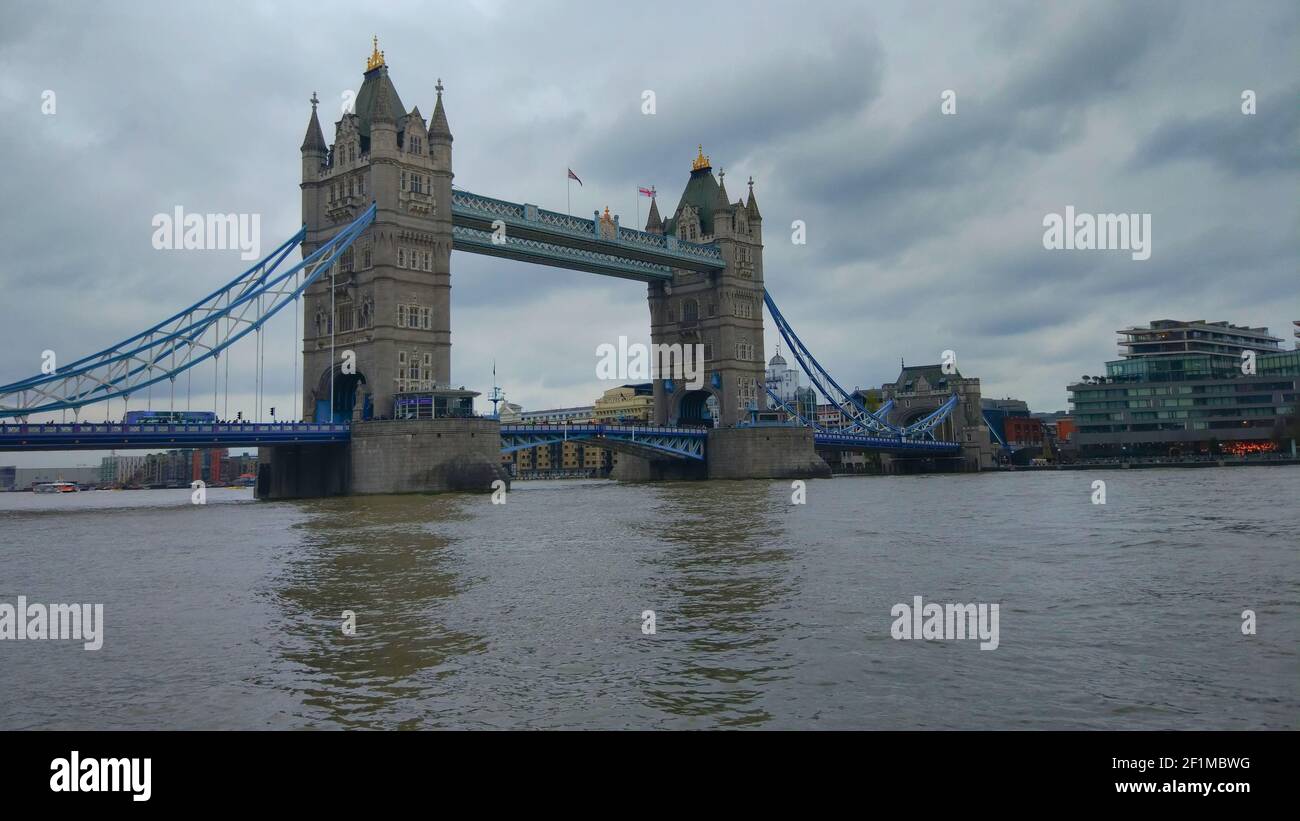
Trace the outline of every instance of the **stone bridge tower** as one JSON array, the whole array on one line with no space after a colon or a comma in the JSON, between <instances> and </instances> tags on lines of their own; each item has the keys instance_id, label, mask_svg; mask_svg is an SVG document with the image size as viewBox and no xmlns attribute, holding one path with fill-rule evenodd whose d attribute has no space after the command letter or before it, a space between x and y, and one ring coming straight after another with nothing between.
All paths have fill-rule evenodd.
<instances>
[{"instance_id":1,"label":"stone bridge tower","mask_svg":"<svg viewBox=\"0 0 1300 821\"><path fill-rule=\"evenodd\" d=\"M726 428L749 418L750 407L763 407L758 395L764 380L762 222L750 178L747 202L728 202L724 171L715 178L708 158L703 155L701 147L676 210L665 220L660 217L656 200L652 200L646 231L670 235L681 241L717 243L727 266L721 272L707 273L675 270L672 283L651 283L648 294L652 342L662 344L704 345L704 386L694 390L681 379L659 379L654 382L655 418L658 424L708 424Z\"/></svg>"},{"instance_id":2,"label":"stone bridge tower","mask_svg":"<svg viewBox=\"0 0 1300 821\"><path fill-rule=\"evenodd\" d=\"M980 378L964 377L954 368L951 373L945 373L942 364L917 366L901 366L899 377L893 382L882 385L882 397L895 403L889 417L891 423L902 426L910 425L935 411L955 393L960 399L949 417L933 432L937 438L961 443L964 469L976 471L993 466L992 448L988 428L983 419ZM897 457L885 457L887 461L903 461Z\"/></svg>"},{"instance_id":3,"label":"stone bridge tower","mask_svg":"<svg viewBox=\"0 0 1300 821\"><path fill-rule=\"evenodd\" d=\"M323 276L306 291L304 299L303 374L304 418L325 421L332 406L335 419L392 417L394 394L450 386L450 290L452 142L438 81L432 119L427 125L417 107L407 111L389 77L387 64L376 42L353 107L336 122L333 146L325 143L313 95L311 116L302 146L302 219L308 230L302 253L310 254L374 203L378 206L375 221L340 259L331 277ZM346 374L341 367L344 350L356 353L356 374Z\"/></svg>"}]
</instances>

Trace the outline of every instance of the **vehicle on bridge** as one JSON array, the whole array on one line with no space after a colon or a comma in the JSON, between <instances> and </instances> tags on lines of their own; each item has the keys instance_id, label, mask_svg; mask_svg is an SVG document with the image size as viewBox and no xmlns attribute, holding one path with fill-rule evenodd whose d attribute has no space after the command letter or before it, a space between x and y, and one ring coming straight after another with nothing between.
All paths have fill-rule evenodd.
<instances>
[{"instance_id":1,"label":"vehicle on bridge","mask_svg":"<svg viewBox=\"0 0 1300 821\"><path fill-rule=\"evenodd\" d=\"M164 425L187 424L211 424L217 421L215 412L199 411L129 411L124 415L123 424L130 425Z\"/></svg>"}]
</instances>

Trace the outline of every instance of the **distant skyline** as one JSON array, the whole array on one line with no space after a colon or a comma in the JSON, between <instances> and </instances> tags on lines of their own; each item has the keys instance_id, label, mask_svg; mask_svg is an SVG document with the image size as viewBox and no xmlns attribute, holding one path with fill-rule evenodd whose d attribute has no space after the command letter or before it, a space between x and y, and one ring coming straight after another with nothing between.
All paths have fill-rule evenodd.
<instances>
[{"instance_id":1,"label":"distant skyline","mask_svg":"<svg viewBox=\"0 0 1300 821\"><path fill-rule=\"evenodd\" d=\"M174 211L260 214L263 254L300 226L299 149L316 92L328 142L346 92L357 90L375 33L403 103L429 117L438 78L444 85L458 187L563 211L570 167L583 179L572 187L572 212L583 217L608 206L628 225L647 214L637 188L655 186L665 218L675 209L698 144L725 173L731 200L744 196L751 174L764 220L766 286L800 335L845 388L894 380L900 363L933 364L950 348L963 375L981 378L984 397L1025 399L1035 411L1067 410L1066 385L1117 357L1115 330L1164 318L1265 326L1289 348L1300 309L1300 107L1300 6L1267 1L1231 8L1215 3L818 3L814 12L787 3L607 5L478 1L464 4L251 3L236 15L225 7L157 3L13 5L0 32L0 151L7 160L0 237L0 384L37 373L46 348L66 362L126 338L214 289L248 266L237 251L157 251L150 245L152 216ZM589 404L613 384L595 379L596 347L621 336L649 341L645 287L638 283L457 253L452 256L452 382L489 393L494 362L507 399L528 409ZM1150 215L1150 254L1044 249L1044 217L1071 207L1079 212ZM290 408L295 326L286 313L267 335L268 406ZM232 366L229 415L253 412L251 346ZM0 454L0 465L98 464L99 454ZM211 368L194 374L198 405L211 406ZM807 245L790 242L795 220L806 224ZM1256 114L1242 114L1244 90L1254 91ZM940 111L946 89L955 92L955 115ZM655 114L641 113L645 90L655 92ZM41 113L46 90L56 94L56 113ZM765 360L779 337L768 321Z\"/></svg>"}]
</instances>

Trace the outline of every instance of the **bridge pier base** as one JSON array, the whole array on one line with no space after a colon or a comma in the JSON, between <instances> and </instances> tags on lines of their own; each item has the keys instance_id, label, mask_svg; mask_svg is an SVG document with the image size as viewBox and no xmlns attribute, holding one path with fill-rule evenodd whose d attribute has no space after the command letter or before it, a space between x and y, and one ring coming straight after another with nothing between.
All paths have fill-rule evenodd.
<instances>
[{"instance_id":1,"label":"bridge pier base","mask_svg":"<svg viewBox=\"0 0 1300 821\"><path fill-rule=\"evenodd\" d=\"M446 492L450 491L491 492L493 480L510 481L500 462L500 423L491 419L439 419L435 420L353 422L349 445L288 445L263 448L260 453L256 497L267 500L348 495Z\"/></svg>"},{"instance_id":2,"label":"bridge pier base","mask_svg":"<svg viewBox=\"0 0 1300 821\"><path fill-rule=\"evenodd\" d=\"M353 424L351 436L351 483L349 492L353 494L385 494L456 491L491 492L493 481L500 479L508 483L510 479L501 465L500 423L494 419L450 419L362 422Z\"/></svg>"},{"instance_id":3,"label":"bridge pier base","mask_svg":"<svg viewBox=\"0 0 1300 821\"><path fill-rule=\"evenodd\" d=\"M813 430L800 427L773 427L716 428L710 431L707 444L708 479L759 479L764 478L787 479L829 478L832 472L830 466L815 452Z\"/></svg>"},{"instance_id":4,"label":"bridge pier base","mask_svg":"<svg viewBox=\"0 0 1300 821\"><path fill-rule=\"evenodd\" d=\"M708 478L706 465L697 461L669 460L653 460L643 457L626 453L618 453L610 478L622 482L676 481L683 480L700 480Z\"/></svg>"},{"instance_id":5,"label":"bridge pier base","mask_svg":"<svg viewBox=\"0 0 1300 821\"><path fill-rule=\"evenodd\" d=\"M881 457L882 473L894 475L907 475L927 473L947 473L978 472L979 464L963 457L921 457L884 454Z\"/></svg>"},{"instance_id":6,"label":"bridge pier base","mask_svg":"<svg viewBox=\"0 0 1300 821\"><path fill-rule=\"evenodd\" d=\"M343 495L348 493L350 450L348 443L325 445L281 445L259 448L258 472L255 487L255 497L264 500L310 498Z\"/></svg>"}]
</instances>

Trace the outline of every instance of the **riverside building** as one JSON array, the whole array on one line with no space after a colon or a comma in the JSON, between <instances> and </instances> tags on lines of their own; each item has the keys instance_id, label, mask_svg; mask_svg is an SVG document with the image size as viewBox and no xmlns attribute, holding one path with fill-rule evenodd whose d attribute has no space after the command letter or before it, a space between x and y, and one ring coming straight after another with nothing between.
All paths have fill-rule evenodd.
<instances>
[{"instance_id":1,"label":"riverside building","mask_svg":"<svg viewBox=\"0 0 1300 821\"><path fill-rule=\"evenodd\" d=\"M1086 376L1067 388L1077 429L1074 438L1082 457L1241 455L1295 451L1297 397L1300 393L1300 350L1282 350L1280 338L1270 335L1267 329L1232 325L1225 322L1159 320L1147 326L1119 330L1121 359L1107 362L1105 376ZM1254 374L1250 372L1242 352L1254 352Z\"/></svg>"}]
</instances>

